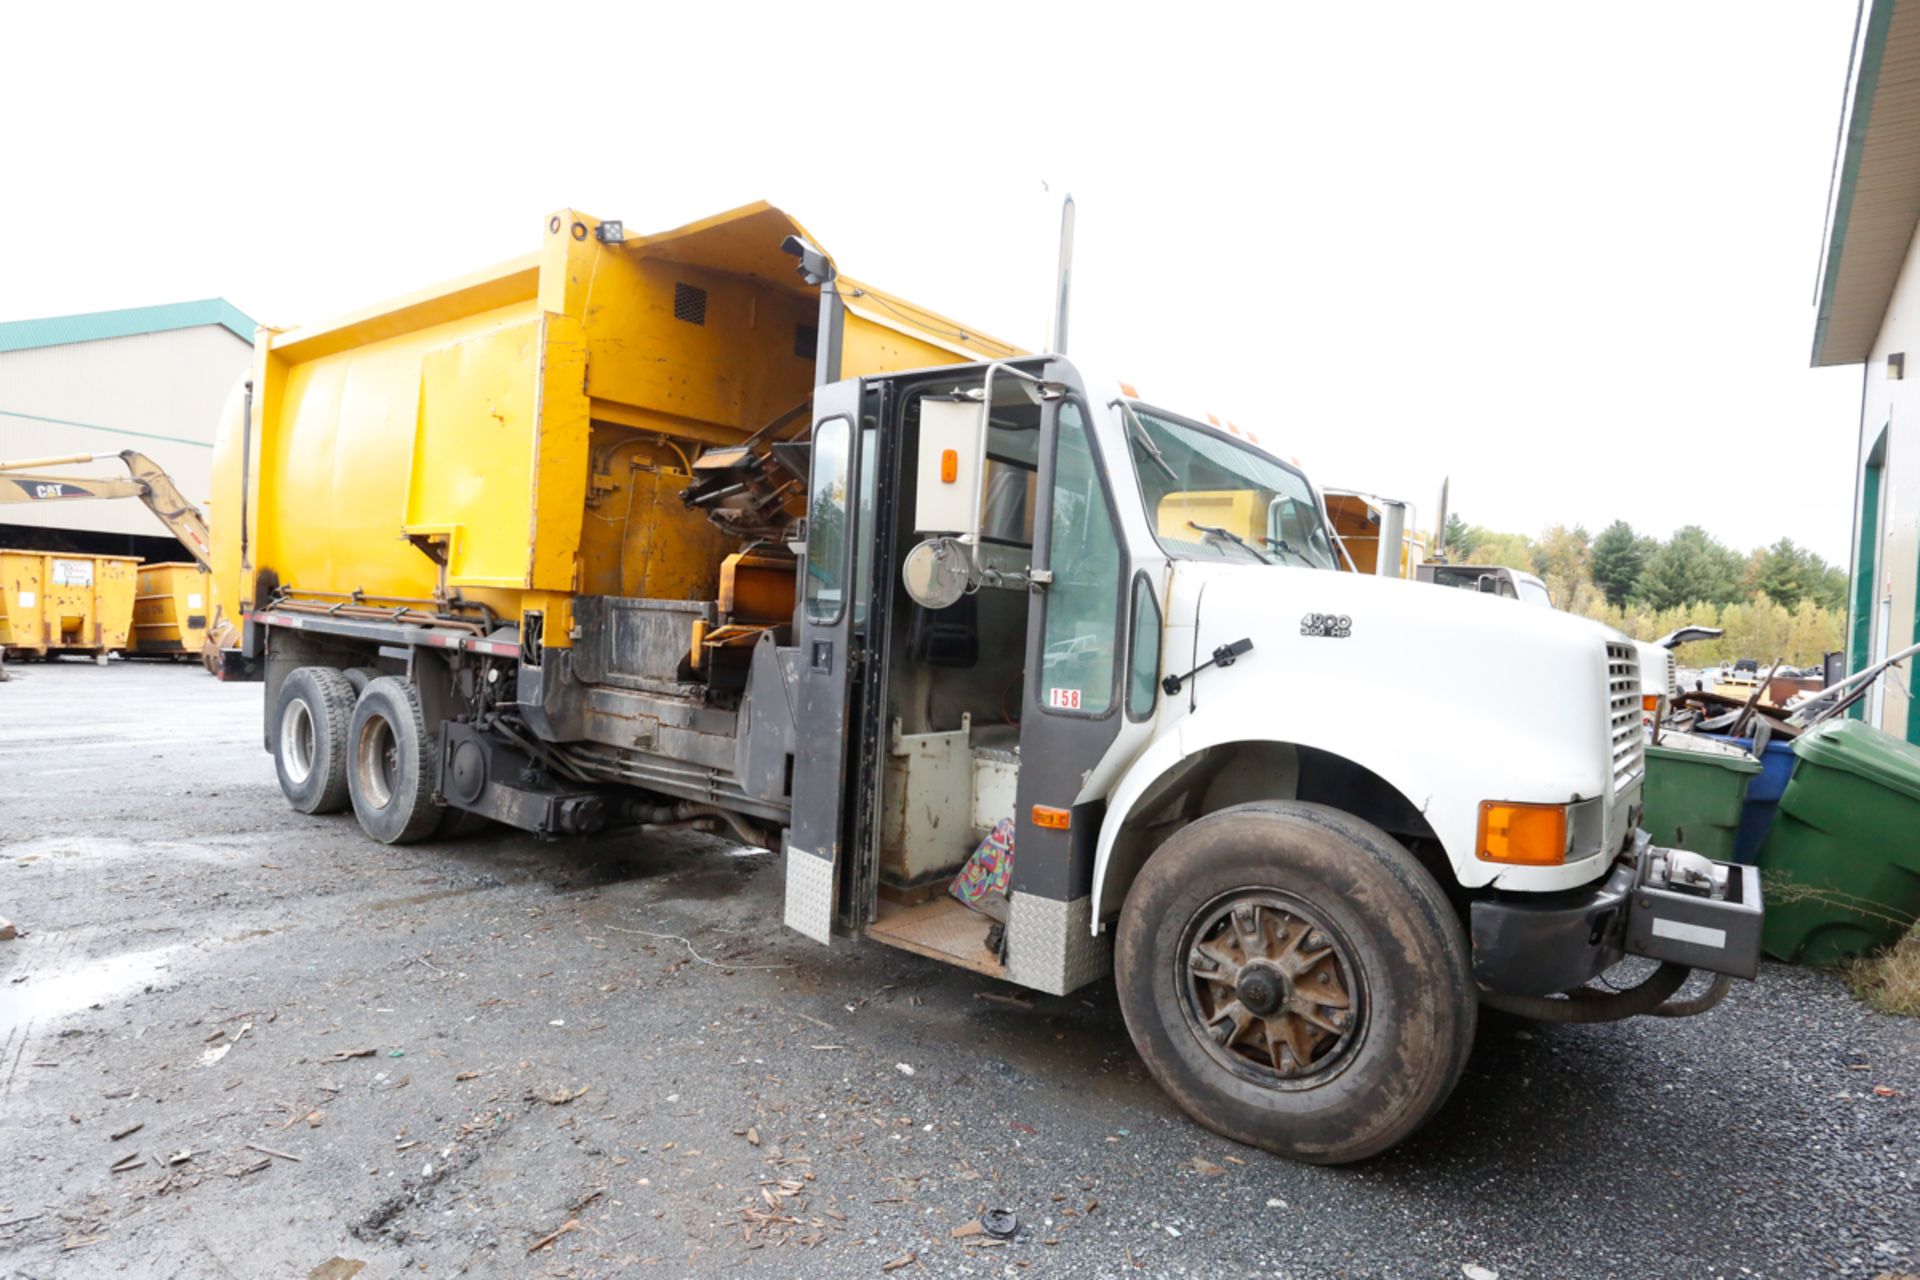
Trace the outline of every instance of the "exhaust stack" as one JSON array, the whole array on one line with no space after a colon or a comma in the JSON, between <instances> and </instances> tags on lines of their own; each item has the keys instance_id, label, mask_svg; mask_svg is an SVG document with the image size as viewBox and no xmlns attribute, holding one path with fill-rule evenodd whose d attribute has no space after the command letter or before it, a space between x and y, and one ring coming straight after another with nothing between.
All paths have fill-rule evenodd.
<instances>
[{"instance_id":1,"label":"exhaust stack","mask_svg":"<svg viewBox=\"0 0 1920 1280\"><path fill-rule=\"evenodd\" d=\"M1406 504L1399 499L1379 499L1382 513L1375 569L1376 576L1400 578L1406 518Z\"/></svg>"},{"instance_id":2,"label":"exhaust stack","mask_svg":"<svg viewBox=\"0 0 1920 1280\"><path fill-rule=\"evenodd\" d=\"M1064 197L1062 207L1058 267L1056 286L1055 310L1050 350L1059 355L1067 352L1068 324L1075 208L1073 197L1069 193Z\"/></svg>"}]
</instances>

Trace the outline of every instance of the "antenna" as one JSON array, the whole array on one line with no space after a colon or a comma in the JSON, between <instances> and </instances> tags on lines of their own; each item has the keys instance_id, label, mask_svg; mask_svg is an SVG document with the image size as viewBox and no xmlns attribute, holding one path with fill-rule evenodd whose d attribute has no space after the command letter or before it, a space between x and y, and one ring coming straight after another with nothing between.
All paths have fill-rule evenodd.
<instances>
[{"instance_id":1,"label":"antenna","mask_svg":"<svg viewBox=\"0 0 1920 1280\"><path fill-rule=\"evenodd\" d=\"M1049 349L1056 354L1066 354L1068 338L1068 320L1071 280L1075 205L1071 193L1064 197L1062 207L1058 270L1052 340Z\"/></svg>"}]
</instances>

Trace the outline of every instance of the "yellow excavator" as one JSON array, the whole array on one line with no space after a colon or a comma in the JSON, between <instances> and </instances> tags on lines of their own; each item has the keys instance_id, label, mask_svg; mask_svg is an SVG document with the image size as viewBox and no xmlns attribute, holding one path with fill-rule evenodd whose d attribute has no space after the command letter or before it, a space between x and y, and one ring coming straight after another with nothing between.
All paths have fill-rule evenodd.
<instances>
[{"instance_id":1,"label":"yellow excavator","mask_svg":"<svg viewBox=\"0 0 1920 1280\"><path fill-rule=\"evenodd\" d=\"M202 511L183 495L164 469L140 451L127 450L114 454L76 454L17 460L0 460L0 506L13 503L43 503L95 499L138 498L178 539L199 566L211 570L209 530ZM84 478L41 473L36 469L81 465L116 458L127 466L128 478ZM231 623L217 616L207 630L206 651L214 656L208 668L215 671L219 647L237 642L237 632Z\"/></svg>"}]
</instances>

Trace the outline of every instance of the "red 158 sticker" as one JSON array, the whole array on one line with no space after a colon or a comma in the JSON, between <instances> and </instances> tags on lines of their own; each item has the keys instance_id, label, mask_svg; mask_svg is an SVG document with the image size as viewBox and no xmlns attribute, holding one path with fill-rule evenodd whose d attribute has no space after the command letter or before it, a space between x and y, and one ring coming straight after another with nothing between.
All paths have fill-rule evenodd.
<instances>
[{"instance_id":1,"label":"red 158 sticker","mask_svg":"<svg viewBox=\"0 0 1920 1280\"><path fill-rule=\"evenodd\" d=\"M1077 710L1081 708L1081 691L1077 689L1056 687L1049 690L1049 705L1054 708Z\"/></svg>"}]
</instances>

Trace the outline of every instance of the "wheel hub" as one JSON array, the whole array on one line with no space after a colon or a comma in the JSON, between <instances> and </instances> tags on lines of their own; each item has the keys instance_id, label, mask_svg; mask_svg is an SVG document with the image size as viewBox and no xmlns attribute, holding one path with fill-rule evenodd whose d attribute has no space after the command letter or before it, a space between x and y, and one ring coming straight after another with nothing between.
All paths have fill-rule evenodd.
<instances>
[{"instance_id":1,"label":"wheel hub","mask_svg":"<svg viewBox=\"0 0 1920 1280\"><path fill-rule=\"evenodd\" d=\"M1275 1083L1300 1082L1333 1069L1358 1037L1362 1008L1359 973L1341 936L1305 904L1278 893L1243 890L1216 900L1196 913L1184 935L1185 995L1189 1020L1207 1051L1235 1071Z\"/></svg>"},{"instance_id":2,"label":"wheel hub","mask_svg":"<svg viewBox=\"0 0 1920 1280\"><path fill-rule=\"evenodd\" d=\"M1243 966L1235 981L1235 992L1240 1002L1255 1016L1266 1018L1276 1013L1291 996L1291 984L1286 974L1276 966L1262 961L1256 961Z\"/></svg>"}]
</instances>

